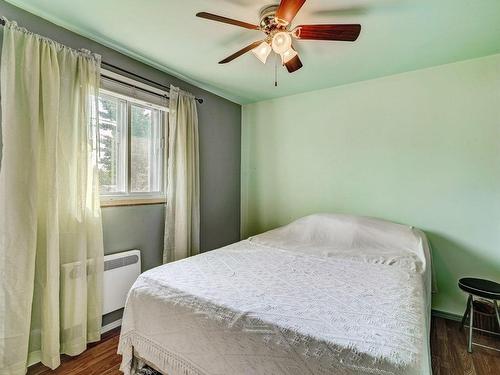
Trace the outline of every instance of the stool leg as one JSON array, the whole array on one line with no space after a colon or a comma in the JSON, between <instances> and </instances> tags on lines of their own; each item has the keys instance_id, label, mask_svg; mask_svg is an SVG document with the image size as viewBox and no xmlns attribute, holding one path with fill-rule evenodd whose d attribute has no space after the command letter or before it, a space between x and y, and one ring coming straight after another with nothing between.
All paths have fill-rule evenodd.
<instances>
[{"instance_id":1,"label":"stool leg","mask_svg":"<svg viewBox=\"0 0 500 375\"><path fill-rule=\"evenodd\" d=\"M467 301L467 303L466 310L465 310L461 323L461 329L463 329L465 322L469 314L470 310L472 296L470 294Z\"/></svg>"},{"instance_id":2,"label":"stool leg","mask_svg":"<svg viewBox=\"0 0 500 375\"><path fill-rule=\"evenodd\" d=\"M472 353L472 345L473 325L473 314L474 310L473 301L473 297L474 296L470 295L470 315L469 313L470 319L469 327L468 346L468 352L471 353Z\"/></svg>"},{"instance_id":3,"label":"stool leg","mask_svg":"<svg viewBox=\"0 0 500 375\"><path fill-rule=\"evenodd\" d=\"M496 315L499 327L500 329L500 315L499 308L497 302L497 300L495 300L493 301Z\"/></svg>"}]
</instances>

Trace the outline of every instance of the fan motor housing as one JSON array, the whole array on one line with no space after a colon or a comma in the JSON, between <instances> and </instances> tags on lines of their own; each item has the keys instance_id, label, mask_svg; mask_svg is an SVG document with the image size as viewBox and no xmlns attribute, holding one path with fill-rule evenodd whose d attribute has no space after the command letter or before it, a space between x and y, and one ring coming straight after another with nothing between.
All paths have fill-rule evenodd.
<instances>
[{"instance_id":1,"label":"fan motor housing","mask_svg":"<svg viewBox=\"0 0 500 375\"><path fill-rule=\"evenodd\" d=\"M284 29L283 25L279 24L276 19L276 12L278 8L278 5L270 5L263 8L260 13L260 27L263 32L270 34L274 31L278 30L282 30Z\"/></svg>"}]
</instances>

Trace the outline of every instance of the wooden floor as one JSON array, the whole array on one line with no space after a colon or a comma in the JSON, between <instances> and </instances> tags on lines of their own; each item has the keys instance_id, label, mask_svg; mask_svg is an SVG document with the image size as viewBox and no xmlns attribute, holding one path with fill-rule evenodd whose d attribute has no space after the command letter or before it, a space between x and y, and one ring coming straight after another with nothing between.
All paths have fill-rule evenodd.
<instances>
[{"instance_id":1,"label":"wooden floor","mask_svg":"<svg viewBox=\"0 0 500 375\"><path fill-rule=\"evenodd\" d=\"M474 347L473 355L466 352L466 339L465 332L459 330L459 323L452 321L433 317L432 322L431 342L433 375L500 375L500 352ZM116 352L119 335L119 330L114 330L104 335L102 341L96 344L90 345L88 350L79 356L74 358L64 357L62 365L56 370L52 371L41 365L34 365L28 370L28 375L66 374L71 375L118 375L122 373L118 370L121 357ZM500 347L500 339L492 339L482 336L477 336L479 342Z\"/></svg>"},{"instance_id":2,"label":"wooden floor","mask_svg":"<svg viewBox=\"0 0 500 375\"><path fill-rule=\"evenodd\" d=\"M470 375L500 375L500 352L479 347L473 345L473 354L467 353L467 338L465 330L461 331L458 322L433 317L432 321L431 338L432 361L433 375L463 374ZM475 332L473 336L474 342L495 347L500 349L500 337L491 338L491 336L480 335Z\"/></svg>"},{"instance_id":3,"label":"wooden floor","mask_svg":"<svg viewBox=\"0 0 500 375\"><path fill-rule=\"evenodd\" d=\"M50 374L81 375L124 375L119 370L119 366L121 362L121 356L116 354L119 338L119 328L104 334L101 341L94 344L90 344L85 352L78 356L74 357L62 356L62 363L56 370L52 371L46 367L40 364L36 364L28 369L27 375L46 375Z\"/></svg>"}]
</instances>

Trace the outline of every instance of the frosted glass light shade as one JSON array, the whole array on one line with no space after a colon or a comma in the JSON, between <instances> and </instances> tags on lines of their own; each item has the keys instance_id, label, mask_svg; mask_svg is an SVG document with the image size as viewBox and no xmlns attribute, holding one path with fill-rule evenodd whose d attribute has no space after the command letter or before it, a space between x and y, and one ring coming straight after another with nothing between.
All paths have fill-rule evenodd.
<instances>
[{"instance_id":1,"label":"frosted glass light shade","mask_svg":"<svg viewBox=\"0 0 500 375\"><path fill-rule=\"evenodd\" d=\"M272 50L271 46L266 42L262 42L260 45L253 49L252 48L252 53L264 64L265 64L269 55Z\"/></svg>"},{"instance_id":2,"label":"frosted glass light shade","mask_svg":"<svg viewBox=\"0 0 500 375\"><path fill-rule=\"evenodd\" d=\"M274 35L272 42L272 48L276 53L281 55L281 54L290 49L292 44L292 40L290 34L287 32L279 32Z\"/></svg>"},{"instance_id":3,"label":"frosted glass light shade","mask_svg":"<svg viewBox=\"0 0 500 375\"><path fill-rule=\"evenodd\" d=\"M281 54L281 56L283 65L284 64L285 64L295 57L298 53L292 48L290 48Z\"/></svg>"}]
</instances>

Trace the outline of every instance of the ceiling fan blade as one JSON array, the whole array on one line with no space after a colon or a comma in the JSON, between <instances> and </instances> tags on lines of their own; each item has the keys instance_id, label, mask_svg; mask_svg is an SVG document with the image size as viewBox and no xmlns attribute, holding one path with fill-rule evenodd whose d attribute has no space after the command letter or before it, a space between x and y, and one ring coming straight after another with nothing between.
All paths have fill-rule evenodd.
<instances>
[{"instance_id":1,"label":"ceiling fan blade","mask_svg":"<svg viewBox=\"0 0 500 375\"><path fill-rule=\"evenodd\" d=\"M250 51L260 45L263 41L261 40L262 41L257 41L236 52L228 57L220 61L219 64L224 64L229 62L246 53Z\"/></svg>"},{"instance_id":2,"label":"ceiling fan blade","mask_svg":"<svg viewBox=\"0 0 500 375\"><path fill-rule=\"evenodd\" d=\"M299 25L293 30L293 34L297 39L314 40L350 41L355 41L359 36L361 29L361 25L357 24L323 24L319 25Z\"/></svg>"},{"instance_id":3,"label":"ceiling fan blade","mask_svg":"<svg viewBox=\"0 0 500 375\"><path fill-rule=\"evenodd\" d=\"M260 30L259 26L244 22L225 17L205 12L200 12L195 15L198 17L215 21L233 25L253 30Z\"/></svg>"},{"instance_id":4,"label":"ceiling fan blade","mask_svg":"<svg viewBox=\"0 0 500 375\"><path fill-rule=\"evenodd\" d=\"M289 73L292 73L299 69L303 67L303 65L298 55L296 55L296 56L286 63L285 64L286 67Z\"/></svg>"},{"instance_id":5,"label":"ceiling fan blade","mask_svg":"<svg viewBox=\"0 0 500 375\"><path fill-rule=\"evenodd\" d=\"M355 24L350 25L300 25L295 28L292 33L297 39L316 40L339 40L347 42L354 42L358 37L361 30L361 25Z\"/></svg>"},{"instance_id":6,"label":"ceiling fan blade","mask_svg":"<svg viewBox=\"0 0 500 375\"><path fill-rule=\"evenodd\" d=\"M287 25L292 22L298 12L305 2L307 0L281 0L280 4L276 12L276 17L280 23Z\"/></svg>"}]
</instances>

